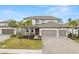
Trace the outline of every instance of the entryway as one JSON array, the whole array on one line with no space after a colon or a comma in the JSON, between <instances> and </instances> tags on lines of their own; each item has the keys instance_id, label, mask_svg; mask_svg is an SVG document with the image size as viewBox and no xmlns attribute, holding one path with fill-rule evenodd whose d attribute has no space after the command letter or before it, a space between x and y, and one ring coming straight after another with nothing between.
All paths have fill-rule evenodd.
<instances>
[{"instance_id":1,"label":"entryway","mask_svg":"<svg viewBox=\"0 0 79 59\"><path fill-rule=\"evenodd\" d=\"M78 37L79 35L79 29L78 31Z\"/></svg>"},{"instance_id":2,"label":"entryway","mask_svg":"<svg viewBox=\"0 0 79 59\"><path fill-rule=\"evenodd\" d=\"M39 28L35 28L35 35L39 35Z\"/></svg>"}]
</instances>

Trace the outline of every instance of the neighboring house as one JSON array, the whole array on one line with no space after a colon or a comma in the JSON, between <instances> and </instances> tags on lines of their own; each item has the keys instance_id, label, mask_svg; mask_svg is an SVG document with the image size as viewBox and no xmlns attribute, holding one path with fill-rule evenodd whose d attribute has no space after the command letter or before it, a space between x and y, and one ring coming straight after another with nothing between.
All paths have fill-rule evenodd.
<instances>
[{"instance_id":1,"label":"neighboring house","mask_svg":"<svg viewBox=\"0 0 79 59\"><path fill-rule=\"evenodd\" d=\"M8 24L10 20L6 20L8 21L0 21L0 35L5 35L8 34L6 35L16 34L16 29L14 28L9 27Z\"/></svg>"},{"instance_id":2,"label":"neighboring house","mask_svg":"<svg viewBox=\"0 0 79 59\"><path fill-rule=\"evenodd\" d=\"M75 32L79 37L79 25L75 27Z\"/></svg>"},{"instance_id":3,"label":"neighboring house","mask_svg":"<svg viewBox=\"0 0 79 59\"><path fill-rule=\"evenodd\" d=\"M73 28L72 26L69 30L69 32L71 32L72 33L73 31L73 34L79 35L79 25L78 25ZM63 25L69 26L68 23L66 23Z\"/></svg>"}]
</instances>

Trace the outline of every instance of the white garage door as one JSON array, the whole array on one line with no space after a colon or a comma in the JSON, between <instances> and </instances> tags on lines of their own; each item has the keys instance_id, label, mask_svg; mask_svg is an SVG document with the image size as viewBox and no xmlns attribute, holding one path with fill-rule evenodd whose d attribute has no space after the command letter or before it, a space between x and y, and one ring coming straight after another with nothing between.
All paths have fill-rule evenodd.
<instances>
[{"instance_id":1,"label":"white garage door","mask_svg":"<svg viewBox=\"0 0 79 59\"><path fill-rule=\"evenodd\" d=\"M42 31L41 34L42 32L42 37L57 37L57 30L42 30Z\"/></svg>"},{"instance_id":2,"label":"white garage door","mask_svg":"<svg viewBox=\"0 0 79 59\"><path fill-rule=\"evenodd\" d=\"M14 34L14 30L12 29L2 29L2 34Z\"/></svg>"},{"instance_id":3,"label":"white garage door","mask_svg":"<svg viewBox=\"0 0 79 59\"><path fill-rule=\"evenodd\" d=\"M59 37L66 37L66 30L59 30Z\"/></svg>"}]
</instances>

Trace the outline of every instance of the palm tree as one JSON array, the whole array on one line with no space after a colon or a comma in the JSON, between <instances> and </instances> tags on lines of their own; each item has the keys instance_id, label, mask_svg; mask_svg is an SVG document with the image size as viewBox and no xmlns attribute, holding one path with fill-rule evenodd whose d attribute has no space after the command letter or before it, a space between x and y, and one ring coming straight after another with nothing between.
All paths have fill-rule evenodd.
<instances>
[{"instance_id":1,"label":"palm tree","mask_svg":"<svg viewBox=\"0 0 79 59\"><path fill-rule=\"evenodd\" d=\"M68 25L72 27L72 34L74 34L73 31L74 31L74 27L78 25L77 21L76 20L72 20L68 22ZM72 37L73 37L73 36L72 35Z\"/></svg>"},{"instance_id":2,"label":"palm tree","mask_svg":"<svg viewBox=\"0 0 79 59\"><path fill-rule=\"evenodd\" d=\"M32 20L30 19L24 19L22 23L24 27L28 27L27 29L28 33L28 38L30 34L30 30L29 26L33 25L32 24Z\"/></svg>"},{"instance_id":3,"label":"palm tree","mask_svg":"<svg viewBox=\"0 0 79 59\"><path fill-rule=\"evenodd\" d=\"M71 18L69 18L68 20L70 23L71 19Z\"/></svg>"},{"instance_id":4,"label":"palm tree","mask_svg":"<svg viewBox=\"0 0 79 59\"><path fill-rule=\"evenodd\" d=\"M16 22L17 34L18 39L19 38L21 45L23 45L22 38L21 40L22 34L22 28L23 24L22 26L22 21L18 21L20 22ZM21 31L18 30L21 29Z\"/></svg>"},{"instance_id":5,"label":"palm tree","mask_svg":"<svg viewBox=\"0 0 79 59\"><path fill-rule=\"evenodd\" d=\"M10 27L17 28L18 26L17 25L17 21L10 19L8 25Z\"/></svg>"},{"instance_id":6,"label":"palm tree","mask_svg":"<svg viewBox=\"0 0 79 59\"><path fill-rule=\"evenodd\" d=\"M24 19L22 22L24 26L24 27L32 25L32 20L30 19Z\"/></svg>"},{"instance_id":7,"label":"palm tree","mask_svg":"<svg viewBox=\"0 0 79 59\"><path fill-rule=\"evenodd\" d=\"M8 23L8 26L14 28L18 27L17 26L17 22L14 20L10 19ZM12 34L12 36L15 36L15 34ZM12 39L13 39L13 38L12 37Z\"/></svg>"},{"instance_id":8,"label":"palm tree","mask_svg":"<svg viewBox=\"0 0 79 59\"><path fill-rule=\"evenodd\" d=\"M16 28L17 26L17 22L14 20L10 20L8 24L9 28L10 27Z\"/></svg>"}]
</instances>

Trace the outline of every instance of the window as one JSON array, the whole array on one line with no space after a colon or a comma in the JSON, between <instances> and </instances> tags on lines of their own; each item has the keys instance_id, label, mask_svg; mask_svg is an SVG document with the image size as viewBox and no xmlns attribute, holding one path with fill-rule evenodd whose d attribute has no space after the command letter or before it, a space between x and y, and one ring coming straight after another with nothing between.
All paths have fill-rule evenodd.
<instances>
[{"instance_id":1,"label":"window","mask_svg":"<svg viewBox=\"0 0 79 59\"><path fill-rule=\"evenodd\" d=\"M40 23L39 22L39 20L36 20L36 24Z\"/></svg>"},{"instance_id":2,"label":"window","mask_svg":"<svg viewBox=\"0 0 79 59\"><path fill-rule=\"evenodd\" d=\"M45 20L41 20L42 23L45 23Z\"/></svg>"},{"instance_id":3,"label":"window","mask_svg":"<svg viewBox=\"0 0 79 59\"><path fill-rule=\"evenodd\" d=\"M28 30L25 31L28 32Z\"/></svg>"},{"instance_id":4,"label":"window","mask_svg":"<svg viewBox=\"0 0 79 59\"><path fill-rule=\"evenodd\" d=\"M33 32L33 29L31 29L31 32Z\"/></svg>"},{"instance_id":5,"label":"window","mask_svg":"<svg viewBox=\"0 0 79 59\"><path fill-rule=\"evenodd\" d=\"M63 23L63 21L59 20L58 19L58 23Z\"/></svg>"}]
</instances>

